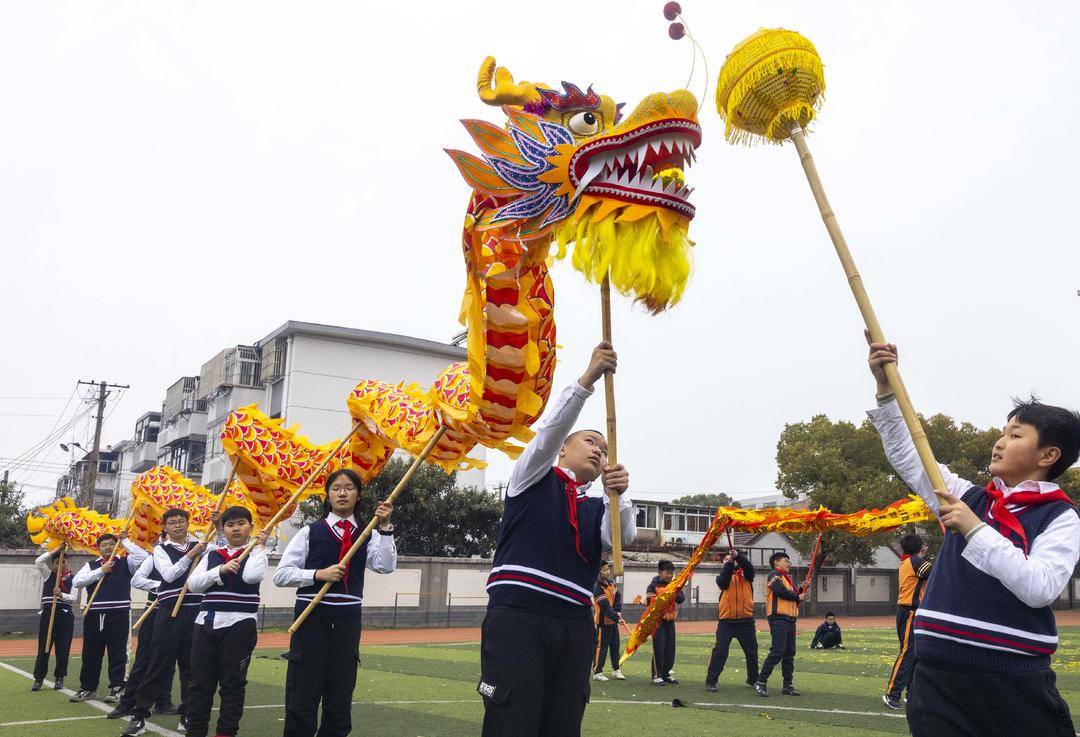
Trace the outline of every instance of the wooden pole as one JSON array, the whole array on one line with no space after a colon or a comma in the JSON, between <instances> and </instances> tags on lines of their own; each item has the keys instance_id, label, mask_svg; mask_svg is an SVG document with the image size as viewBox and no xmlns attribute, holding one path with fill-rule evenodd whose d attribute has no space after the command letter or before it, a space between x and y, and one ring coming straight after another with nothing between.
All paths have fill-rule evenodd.
<instances>
[{"instance_id":1,"label":"wooden pole","mask_svg":"<svg viewBox=\"0 0 1080 737\"><path fill-rule=\"evenodd\" d=\"M792 124L790 132L807 179L827 230L840 260L872 342L879 343L886 342L883 331L878 321L834 213L829 203L801 128L798 124ZM925 471L934 489L945 490L944 480L924 430L917 416L895 363L884 364L885 373L902 413Z\"/></svg>"},{"instance_id":2,"label":"wooden pole","mask_svg":"<svg viewBox=\"0 0 1080 737\"><path fill-rule=\"evenodd\" d=\"M440 426L424 448L411 465L385 501L392 504L400 492L404 490L413 476L437 444L447 430L446 426ZM332 586L332 582L324 582L321 589L289 628L288 632L292 634L298 629L310 614L313 609L318 605ZM339 562L339 564L348 564L351 559L369 537L378 523L378 517L374 515L365 528Z\"/></svg>"},{"instance_id":3,"label":"wooden pole","mask_svg":"<svg viewBox=\"0 0 1080 737\"><path fill-rule=\"evenodd\" d=\"M132 631L137 632L145 621L154 610L158 603L158 599L155 598L136 621L132 627Z\"/></svg>"},{"instance_id":4,"label":"wooden pole","mask_svg":"<svg viewBox=\"0 0 1080 737\"><path fill-rule=\"evenodd\" d=\"M90 607L95 599L104 580L105 573L98 580L83 610L84 615L88 612ZM121 545L122 540L118 538L106 563L113 561ZM133 512L129 517L123 529L123 535L128 532L133 521Z\"/></svg>"},{"instance_id":5,"label":"wooden pole","mask_svg":"<svg viewBox=\"0 0 1080 737\"><path fill-rule=\"evenodd\" d=\"M620 495L609 491L609 521L611 533L613 572L617 590L622 591L624 574L623 567L621 521L619 504ZM606 408L607 451L608 463L613 466L617 464L617 427L614 377L611 372L606 372L604 377ZM612 345L611 297L610 276L606 274L601 286L602 339Z\"/></svg>"},{"instance_id":6,"label":"wooden pole","mask_svg":"<svg viewBox=\"0 0 1080 737\"><path fill-rule=\"evenodd\" d=\"M239 463L239 456L234 461L222 492L218 498L215 507L215 511L220 512L231 485L236 475ZM186 579L178 595L176 603L171 614L171 618L175 618L178 614L182 605L183 600L188 590L188 580ZM204 531L201 537L201 543L206 543L210 535L214 530L216 526L214 521L211 521ZM193 560L189 570L188 578L190 578L190 572L198 563L202 556L200 556Z\"/></svg>"},{"instance_id":7,"label":"wooden pole","mask_svg":"<svg viewBox=\"0 0 1080 737\"><path fill-rule=\"evenodd\" d=\"M273 515L264 528L270 535L282 520L286 512L310 486L323 470L328 466L330 462L360 428L362 423L358 421L352 425L350 430L312 473L304 481L290 497L288 501ZM256 544L256 539L253 539L239 556L234 559L242 563L250 554Z\"/></svg>"},{"instance_id":8,"label":"wooden pole","mask_svg":"<svg viewBox=\"0 0 1080 737\"><path fill-rule=\"evenodd\" d=\"M65 542L61 549L56 569L54 574L56 579L52 599L50 615L44 652L48 655L51 649L56 613L63 575L63 570L67 546Z\"/></svg>"}]
</instances>

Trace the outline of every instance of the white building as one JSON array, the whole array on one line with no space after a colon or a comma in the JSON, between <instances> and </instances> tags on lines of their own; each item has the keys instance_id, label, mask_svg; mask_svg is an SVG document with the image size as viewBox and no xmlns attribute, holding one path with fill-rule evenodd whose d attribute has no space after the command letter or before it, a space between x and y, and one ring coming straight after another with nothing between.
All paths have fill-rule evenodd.
<instances>
[{"instance_id":1,"label":"white building","mask_svg":"<svg viewBox=\"0 0 1080 737\"><path fill-rule=\"evenodd\" d=\"M269 417L282 417L286 426L298 425L300 433L316 445L336 440L348 432L352 422L345 403L350 392L361 379L375 379L390 383L413 382L426 388L449 364L466 360L466 350L457 346L400 335L290 320L252 345L227 349L203 366L199 391L207 406L207 449L200 483L211 488L224 483L230 466L221 448L218 427L232 409L256 402ZM483 469L458 474L460 485L483 487L485 479ZM258 382L251 381L253 369L244 365L258 360ZM473 451L472 456L483 459L486 450L481 446ZM238 352L232 365L225 360L230 351Z\"/></svg>"}]
</instances>

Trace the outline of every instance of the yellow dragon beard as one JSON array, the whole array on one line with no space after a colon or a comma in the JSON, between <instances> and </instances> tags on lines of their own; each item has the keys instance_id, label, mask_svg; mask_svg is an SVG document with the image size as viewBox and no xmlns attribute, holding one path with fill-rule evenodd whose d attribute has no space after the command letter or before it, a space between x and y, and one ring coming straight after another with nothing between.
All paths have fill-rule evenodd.
<instances>
[{"instance_id":1,"label":"yellow dragon beard","mask_svg":"<svg viewBox=\"0 0 1080 737\"><path fill-rule=\"evenodd\" d=\"M687 236L689 221L665 209L636 205L586 195L574 214L556 227L553 235L558 248L556 258L565 258L568 245L573 244L572 265L590 281L600 284L608 274L614 288L622 294L633 297L652 314L657 314L679 302L687 285L692 265L691 252L692 243Z\"/></svg>"}]
</instances>

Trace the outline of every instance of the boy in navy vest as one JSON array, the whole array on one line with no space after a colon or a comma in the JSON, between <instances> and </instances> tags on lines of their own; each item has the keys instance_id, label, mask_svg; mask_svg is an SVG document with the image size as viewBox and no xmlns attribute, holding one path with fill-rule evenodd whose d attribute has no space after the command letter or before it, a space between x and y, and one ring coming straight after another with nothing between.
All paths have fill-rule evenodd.
<instances>
[{"instance_id":1,"label":"boy in navy vest","mask_svg":"<svg viewBox=\"0 0 1080 737\"><path fill-rule=\"evenodd\" d=\"M131 711L132 719L122 735L128 736L140 734L141 726L150 715L152 706L169 687L174 666L179 673L181 698L178 708L180 716L178 731L186 730L186 707L189 699L191 673L190 656L195 616L201 604L202 594L186 591L179 613L173 618L173 609L196 561L205 549L205 545L189 534L189 513L183 509L171 508L162 513L162 522L166 537L153 550L154 568L153 575L161 579L157 592L158 606L150 616L155 619L149 664L142 682L136 689L134 706Z\"/></svg>"},{"instance_id":2,"label":"boy in navy vest","mask_svg":"<svg viewBox=\"0 0 1080 737\"><path fill-rule=\"evenodd\" d=\"M1069 582L1080 555L1080 519L1067 496L1052 482L1080 457L1080 416L1073 412L1033 401L1017 404L1009 414L1002 436L993 446L988 467L994 479L983 489L941 467L947 489L932 489L886 379L883 366L898 359L895 345L871 342L869 364L877 383L878 408L868 414L882 438L888 459L899 476L919 494L948 530L914 621L916 665L909 691L907 718L913 737L1021 735L1076 735L1068 707L1057 691L1049 659L1059 643L1051 606Z\"/></svg>"},{"instance_id":3,"label":"boy in navy vest","mask_svg":"<svg viewBox=\"0 0 1080 737\"><path fill-rule=\"evenodd\" d=\"M562 394L514 466L508 486L493 566L486 588L489 596L488 611L482 626L480 693L485 705L483 737L577 737L590 691L590 675L595 645L591 594L599 573L603 549L611 544L607 494L588 495L587 488L601 475L604 487L622 496L630 482L624 467L607 465L605 436L593 430L570 432L596 381L607 371L615 371L617 356L606 341L595 348L586 372ZM620 500L623 542L633 542L636 530L631 501L623 495Z\"/></svg>"},{"instance_id":4,"label":"boy in navy vest","mask_svg":"<svg viewBox=\"0 0 1080 737\"><path fill-rule=\"evenodd\" d=\"M58 570L61 548L54 551L44 553L35 560L35 564L43 579L39 628L39 640L38 653L34 669L34 679L30 691L39 691L47 674L50 654L46 647L50 619L53 619L52 644L56 654L56 661L54 673L54 690L62 690L67 670L74 625L72 609L76 597L72 591L73 574L66 566L62 572ZM56 595L55 618L53 612L54 591ZM60 580L57 593L57 576Z\"/></svg>"},{"instance_id":5,"label":"boy in navy vest","mask_svg":"<svg viewBox=\"0 0 1080 737\"><path fill-rule=\"evenodd\" d=\"M384 501L374 510L379 522L374 534L368 538L347 565L339 562L362 531L355 513L362 488L360 476L350 469L340 469L327 476L323 518L299 530L286 546L274 575L274 583L279 586L299 587L294 608L294 616L299 616L326 582L333 584L327 594L291 637L286 680L284 737L344 737L351 732L351 706L358 664L365 568L384 575L396 569L397 553L390 520L392 505ZM322 705L322 724L318 720L320 701Z\"/></svg>"},{"instance_id":6,"label":"boy in navy vest","mask_svg":"<svg viewBox=\"0 0 1080 737\"><path fill-rule=\"evenodd\" d=\"M84 617L82 659L80 674L80 689L71 697L70 701L83 701L96 698L103 656L108 652L109 695L103 700L107 703L116 703L123 689L127 655L128 631L130 627L130 584L133 573L147 556L146 552L127 539L126 532L118 537L109 533L100 536L97 545L100 557L84 565L74 577L71 585L78 589L92 587L101 579L102 583L93 602ZM118 543L128 552L126 557L118 557L108 560Z\"/></svg>"},{"instance_id":7,"label":"boy in navy vest","mask_svg":"<svg viewBox=\"0 0 1080 737\"><path fill-rule=\"evenodd\" d=\"M142 622L137 633L138 641L133 662L129 670L124 690L115 708L106 715L106 719L115 719L131 715L135 705L135 693L144 680L150 662L155 618L151 612ZM132 587L147 592L146 608L152 606L162 579L155 572L153 556L147 556L133 575L131 582ZM175 663L170 663L169 671L164 681L167 685L157 700L154 710L157 714L178 714L178 709L171 701L171 691L175 673Z\"/></svg>"},{"instance_id":8,"label":"boy in navy vest","mask_svg":"<svg viewBox=\"0 0 1080 737\"><path fill-rule=\"evenodd\" d=\"M221 520L226 545L220 548L214 547L199 563L189 579L189 590L203 595L201 608L196 618L191 657L192 670L190 703L187 709L187 737L206 737L215 689L220 688L221 702L215 735L233 737L238 733L245 699L246 674L257 639L257 614L260 600L259 589L267 568L266 542L268 530L263 530L249 556L241 563L237 560L247 545L253 528L250 510L234 505L223 512Z\"/></svg>"}]
</instances>

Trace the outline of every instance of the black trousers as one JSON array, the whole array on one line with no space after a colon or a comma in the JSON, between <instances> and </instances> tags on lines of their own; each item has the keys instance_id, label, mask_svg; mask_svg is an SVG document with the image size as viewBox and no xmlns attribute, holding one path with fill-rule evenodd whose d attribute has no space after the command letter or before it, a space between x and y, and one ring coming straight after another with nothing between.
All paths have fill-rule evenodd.
<instances>
[{"instance_id":1,"label":"black trousers","mask_svg":"<svg viewBox=\"0 0 1080 737\"><path fill-rule=\"evenodd\" d=\"M489 609L482 625L481 656L481 680L476 690L483 696L485 711L481 737L580 737L582 719L590 694L590 673L595 644L595 629L593 621L584 606L581 617L559 618L516 607L503 606Z\"/></svg>"},{"instance_id":2,"label":"black trousers","mask_svg":"<svg viewBox=\"0 0 1080 737\"><path fill-rule=\"evenodd\" d=\"M746 664L747 682L752 683L757 680L759 668L758 657L758 646L754 621L741 621L719 620L717 625L715 642L708 666L706 683L715 685L726 664L732 639L737 640L745 656Z\"/></svg>"},{"instance_id":3,"label":"black trousers","mask_svg":"<svg viewBox=\"0 0 1080 737\"><path fill-rule=\"evenodd\" d=\"M994 673L960 672L939 668L925 661L917 661L909 691L907 721L913 737L1015 737L1022 734L1043 737L1072 737L1076 734L1068 706L1057 691L1055 674L1051 669L1020 673Z\"/></svg>"},{"instance_id":4,"label":"black trousers","mask_svg":"<svg viewBox=\"0 0 1080 737\"><path fill-rule=\"evenodd\" d=\"M605 625L601 623L597 628L596 640L597 644L594 660L594 673L601 673L604 667L604 663L610 652L610 661L613 670L617 670L619 666L620 651L621 647L618 624Z\"/></svg>"},{"instance_id":5,"label":"black trousers","mask_svg":"<svg viewBox=\"0 0 1080 737\"><path fill-rule=\"evenodd\" d=\"M80 671L80 690L96 691L99 685L102 660L107 650L108 656L108 676L110 689L124 686L127 660L128 631L130 626L130 609L96 612L92 611L84 617L82 656L82 663Z\"/></svg>"},{"instance_id":6,"label":"black trousers","mask_svg":"<svg viewBox=\"0 0 1080 737\"><path fill-rule=\"evenodd\" d=\"M130 711L134 709L136 701L136 691L145 678L151 659L153 635L155 628L156 614L157 608L145 619L139 629L137 645L132 666L127 675L125 689L118 705L126 710ZM167 665L168 674L163 677L164 688L156 701L155 706L164 707L172 703L172 686L175 674L175 661L170 661Z\"/></svg>"},{"instance_id":7,"label":"black trousers","mask_svg":"<svg viewBox=\"0 0 1080 737\"><path fill-rule=\"evenodd\" d=\"M902 698L904 691L908 689L916 663L914 647L913 624L916 609L901 605L897 610L896 619L897 634L900 645L900 650L892 668L887 688L887 694L893 701L898 701Z\"/></svg>"},{"instance_id":8,"label":"black trousers","mask_svg":"<svg viewBox=\"0 0 1080 737\"><path fill-rule=\"evenodd\" d=\"M173 669L179 670L181 698L178 708L179 714L186 717L186 708L190 695L191 667L191 647L195 616L198 610L198 606L182 606L175 619L171 616L175 601L161 602L151 616L155 621L149 663L142 681L135 691L135 705L132 711L134 715L144 718L150 716L150 709L171 687Z\"/></svg>"},{"instance_id":9,"label":"black trousers","mask_svg":"<svg viewBox=\"0 0 1080 737\"><path fill-rule=\"evenodd\" d=\"M766 684L776 664L780 662L784 686L792 685L794 673L794 658L796 650L796 621L770 616L769 621L771 637L771 643L769 652L761 668L758 681Z\"/></svg>"},{"instance_id":10,"label":"black trousers","mask_svg":"<svg viewBox=\"0 0 1080 737\"><path fill-rule=\"evenodd\" d=\"M74 627L74 616L70 610L64 611L58 606L56 610L53 631L51 650L55 652L56 658L54 678L64 678L67 674L69 657ZM52 609L51 605L45 607L40 615L39 624L38 651L33 673L35 680L43 680L47 674L50 654L45 648L49 623L51 616Z\"/></svg>"},{"instance_id":11,"label":"black trousers","mask_svg":"<svg viewBox=\"0 0 1080 737\"><path fill-rule=\"evenodd\" d=\"M186 712L188 737L206 737L215 690L220 687L220 710L216 725L216 734L232 737L238 733L244 705L248 666L257 640L256 620L246 619L220 629L213 629L210 622L195 626L191 652L192 679Z\"/></svg>"},{"instance_id":12,"label":"black trousers","mask_svg":"<svg viewBox=\"0 0 1080 737\"><path fill-rule=\"evenodd\" d=\"M652 678L670 679L670 672L674 666L676 647L676 640L675 621L661 621L652 637L653 645Z\"/></svg>"},{"instance_id":13,"label":"black trousers","mask_svg":"<svg viewBox=\"0 0 1080 737\"><path fill-rule=\"evenodd\" d=\"M351 732L351 704L359 662L359 644L362 627L361 616L334 619L323 611L331 607L320 605L312 613L291 637L286 681L284 737L344 737ZM320 702L322 706L321 725L318 718Z\"/></svg>"}]
</instances>

